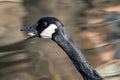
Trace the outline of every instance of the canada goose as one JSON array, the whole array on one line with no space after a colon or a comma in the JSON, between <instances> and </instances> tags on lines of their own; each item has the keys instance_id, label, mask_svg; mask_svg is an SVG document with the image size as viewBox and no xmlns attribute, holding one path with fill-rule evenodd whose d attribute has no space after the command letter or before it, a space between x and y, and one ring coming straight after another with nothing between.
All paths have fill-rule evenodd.
<instances>
[{"instance_id":1,"label":"canada goose","mask_svg":"<svg viewBox=\"0 0 120 80\"><path fill-rule=\"evenodd\" d=\"M57 19L53 17L43 17L45 18L40 18L42 19L38 20L38 22L31 26L27 27L25 27L21 28L21 31L31 31L28 34L27 40L28 39L35 37L48 38L49 38L56 42L67 54L77 69L81 74L83 76L84 80L103 80L103 79L95 70L86 60L83 54L82 53L77 47L71 39L69 35L67 33L65 29L63 24Z\"/></svg>"}]
</instances>

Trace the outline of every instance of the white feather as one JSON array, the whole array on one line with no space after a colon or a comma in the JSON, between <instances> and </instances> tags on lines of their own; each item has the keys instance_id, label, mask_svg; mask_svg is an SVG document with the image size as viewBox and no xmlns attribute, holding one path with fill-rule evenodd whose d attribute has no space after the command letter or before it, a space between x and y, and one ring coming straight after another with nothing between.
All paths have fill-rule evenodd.
<instances>
[{"instance_id":1,"label":"white feather","mask_svg":"<svg viewBox=\"0 0 120 80\"><path fill-rule=\"evenodd\" d=\"M56 33L55 32L55 29L57 29L57 26L54 24L50 24L50 26L48 26L45 30L40 33L42 34L40 34L42 38L52 38L52 34Z\"/></svg>"}]
</instances>

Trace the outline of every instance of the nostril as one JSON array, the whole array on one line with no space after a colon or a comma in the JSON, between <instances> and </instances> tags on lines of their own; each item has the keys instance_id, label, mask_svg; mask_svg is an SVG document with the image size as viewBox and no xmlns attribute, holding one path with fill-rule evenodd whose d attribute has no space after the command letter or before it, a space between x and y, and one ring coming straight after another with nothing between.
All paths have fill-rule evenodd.
<instances>
[{"instance_id":1,"label":"nostril","mask_svg":"<svg viewBox=\"0 0 120 80\"><path fill-rule=\"evenodd\" d=\"M23 31L23 28L21 28L20 31Z\"/></svg>"},{"instance_id":2,"label":"nostril","mask_svg":"<svg viewBox=\"0 0 120 80\"><path fill-rule=\"evenodd\" d=\"M32 29L32 27L28 27L31 29Z\"/></svg>"}]
</instances>

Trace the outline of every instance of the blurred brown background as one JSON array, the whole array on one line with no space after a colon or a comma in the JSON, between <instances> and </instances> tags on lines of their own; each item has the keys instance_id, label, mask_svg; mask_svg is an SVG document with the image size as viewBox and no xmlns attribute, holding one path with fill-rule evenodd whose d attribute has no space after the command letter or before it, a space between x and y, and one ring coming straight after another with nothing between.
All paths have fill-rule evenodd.
<instances>
[{"instance_id":1,"label":"blurred brown background","mask_svg":"<svg viewBox=\"0 0 120 80\"><path fill-rule=\"evenodd\" d=\"M120 64L119 60L120 56L119 51L120 46L119 45L120 30L120 26L119 22L120 21L111 23L113 21L120 18L120 1L118 0L64 0L66 1L58 0L0 0L0 80L82 80L81 76L75 68L67 56L54 42L50 40L42 39L37 38L25 41L24 42L25 35L26 37L25 33L20 32L21 27L30 25L34 23L42 17L47 16L52 16L57 18L61 20L65 26L68 32L74 41L77 45L82 51L88 60L91 64L105 79L106 80L120 80ZM112 64L112 69L111 67ZM111 71L108 70L113 70Z\"/></svg>"}]
</instances>

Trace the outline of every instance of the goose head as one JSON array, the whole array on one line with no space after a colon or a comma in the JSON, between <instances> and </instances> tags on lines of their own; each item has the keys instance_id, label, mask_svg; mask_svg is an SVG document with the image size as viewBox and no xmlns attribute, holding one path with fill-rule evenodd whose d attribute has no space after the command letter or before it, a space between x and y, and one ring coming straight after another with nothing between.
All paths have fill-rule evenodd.
<instances>
[{"instance_id":1,"label":"goose head","mask_svg":"<svg viewBox=\"0 0 120 80\"><path fill-rule=\"evenodd\" d=\"M34 37L47 38L51 38L51 39L55 37L55 35L59 33L64 32L63 28L62 30L63 26L64 25L60 22L61 21L56 18L52 17L44 17L39 20L34 24L27 27L25 27L21 28L21 31L27 31L28 32L27 36L28 35L27 39L34 38Z\"/></svg>"}]
</instances>

